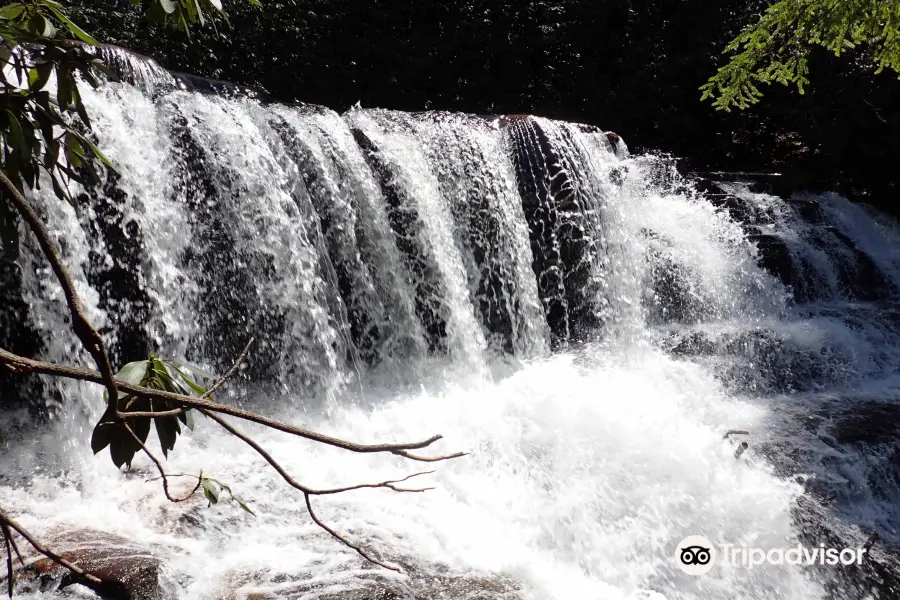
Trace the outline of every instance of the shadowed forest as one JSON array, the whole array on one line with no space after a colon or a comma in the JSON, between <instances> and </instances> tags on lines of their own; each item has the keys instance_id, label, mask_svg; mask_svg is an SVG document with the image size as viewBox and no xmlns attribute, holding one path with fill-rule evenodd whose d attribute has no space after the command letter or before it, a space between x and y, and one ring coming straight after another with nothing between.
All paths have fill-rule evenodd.
<instances>
[{"instance_id":1,"label":"shadowed forest","mask_svg":"<svg viewBox=\"0 0 900 600\"><path fill-rule=\"evenodd\" d=\"M862 53L836 58L816 48L810 66L812 84L803 96L777 85L766 90L765 101L746 111L716 112L697 90L724 61L720 51L747 24L755 20L768 3L753 0L590 1L580 0L505 2L418 2L411 0L307 0L269 2L263 11L242 3L235 6L229 26L197 28L188 40L182 31L149 29L138 10L126 2L110 12L104 0L83 1L79 18L105 39L150 56L167 68L263 89L276 101L321 104L341 111L355 104L403 110L443 110L498 114L526 113L593 124L621 133L635 151L663 151L678 156L686 170L779 171L787 175L786 186L834 190L895 212L891 199L899 185L893 163L900 134L900 84L891 73L875 75Z\"/></svg>"}]
</instances>

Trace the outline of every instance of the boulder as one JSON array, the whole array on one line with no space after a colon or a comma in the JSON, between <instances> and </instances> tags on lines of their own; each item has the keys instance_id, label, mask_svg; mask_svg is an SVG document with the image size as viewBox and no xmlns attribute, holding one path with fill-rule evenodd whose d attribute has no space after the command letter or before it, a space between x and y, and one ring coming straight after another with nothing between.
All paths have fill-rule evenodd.
<instances>
[{"instance_id":1,"label":"boulder","mask_svg":"<svg viewBox=\"0 0 900 600\"><path fill-rule=\"evenodd\" d=\"M61 589L74 584L82 584L92 589L102 597L112 600L167 600L168 596L163 592L160 581L161 560L144 547L130 540L111 534L89 530L71 530L53 536L45 537L42 541L47 547L83 570L101 579L103 583L98 585L82 579L50 559L38 555L26 560L26 566L17 577L21 581L38 582L42 589L52 588Z\"/></svg>"}]
</instances>

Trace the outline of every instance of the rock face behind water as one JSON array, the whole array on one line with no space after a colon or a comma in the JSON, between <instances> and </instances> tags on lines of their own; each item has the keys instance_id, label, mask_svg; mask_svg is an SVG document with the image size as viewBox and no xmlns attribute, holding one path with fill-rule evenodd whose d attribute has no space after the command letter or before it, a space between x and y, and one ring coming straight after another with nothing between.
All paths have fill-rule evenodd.
<instances>
[{"instance_id":1,"label":"rock face behind water","mask_svg":"<svg viewBox=\"0 0 900 600\"><path fill-rule=\"evenodd\" d=\"M113 600L169 600L171 596L164 592L160 577L161 560L146 548L124 538L106 533L88 530L73 530L43 539L45 545L81 569L101 579L103 583L99 585L86 581L49 559L34 557L26 560L27 565L16 578L27 587L37 587L44 591L62 589L74 584L83 584L97 592L101 597Z\"/></svg>"}]
</instances>

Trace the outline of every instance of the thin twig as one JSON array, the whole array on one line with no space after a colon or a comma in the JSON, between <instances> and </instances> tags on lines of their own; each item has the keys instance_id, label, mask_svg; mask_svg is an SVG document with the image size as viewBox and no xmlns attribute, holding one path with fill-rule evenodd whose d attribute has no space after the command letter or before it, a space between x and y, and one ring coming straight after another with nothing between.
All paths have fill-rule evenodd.
<instances>
[{"instance_id":1,"label":"thin twig","mask_svg":"<svg viewBox=\"0 0 900 600\"><path fill-rule=\"evenodd\" d=\"M161 463L150 451L126 422L122 421L121 426L125 428L135 441L156 466L160 473L163 483L164 492L167 499L174 503L178 503L183 502L191 498L197 491L200 487L202 482L202 478L198 477L198 482L188 495L182 498L176 498L171 495L168 488L168 478Z\"/></svg>"},{"instance_id":2,"label":"thin twig","mask_svg":"<svg viewBox=\"0 0 900 600\"><path fill-rule=\"evenodd\" d=\"M428 457L412 454L405 450L392 450L391 453L408 459L420 462L440 462L451 459L463 457L467 455L467 453L461 452L440 456L432 457Z\"/></svg>"},{"instance_id":3,"label":"thin twig","mask_svg":"<svg viewBox=\"0 0 900 600\"><path fill-rule=\"evenodd\" d=\"M132 411L121 412L120 417L130 419L145 418L160 418L178 416L190 409L182 408L175 409L164 411ZM119 423L111 421L106 421L99 424L98 426L115 426Z\"/></svg>"},{"instance_id":4,"label":"thin twig","mask_svg":"<svg viewBox=\"0 0 900 600\"><path fill-rule=\"evenodd\" d=\"M351 490L383 488L390 489L397 492L407 492L414 493L427 491L432 488L416 489L402 488L395 485L418 476L433 473L433 471L412 474L404 478L372 484L360 484L341 488L323 489L316 489L310 488L298 482L264 449L255 441L238 431L218 415L201 411L206 416L220 425L230 433L250 446L268 462L282 477L287 483L304 494L309 514L315 523L346 546L354 550L367 560L375 564L394 571L400 572L399 568L380 561L371 556L360 547L341 535L321 521L316 515L312 509L310 497L314 495L328 495L346 492Z\"/></svg>"},{"instance_id":5,"label":"thin twig","mask_svg":"<svg viewBox=\"0 0 900 600\"><path fill-rule=\"evenodd\" d=\"M446 460L464 455L464 453L433 457L425 457L409 454L408 451L426 448L444 437L439 435L418 442L387 444L360 444L337 438L281 422L277 420L232 406L215 402L199 397L172 393L133 385L120 380L115 380L119 389L139 397L164 400L200 410L223 414L249 421L292 435L357 453L395 453L408 459L423 462L434 462ZM103 379L96 371L86 368L61 365L34 360L0 349L0 364L16 372L32 372L103 384Z\"/></svg>"},{"instance_id":6,"label":"thin twig","mask_svg":"<svg viewBox=\"0 0 900 600\"><path fill-rule=\"evenodd\" d=\"M375 484L364 484L342 488L324 489L311 488L297 481L263 448L251 438L237 430L218 415L200 410L205 416L217 423L230 433L247 444L265 459L282 477L288 484L306 494L317 495L329 495L357 489L372 488L386 488L391 484L401 483L413 477L433 473L432 471L417 473L400 480L392 480Z\"/></svg>"},{"instance_id":7,"label":"thin twig","mask_svg":"<svg viewBox=\"0 0 900 600\"><path fill-rule=\"evenodd\" d=\"M12 535L8 525L4 523L3 526L9 534L8 538L14 552L20 563L24 568L25 564L24 560Z\"/></svg>"},{"instance_id":8,"label":"thin twig","mask_svg":"<svg viewBox=\"0 0 900 600\"><path fill-rule=\"evenodd\" d=\"M309 515L316 524L346 546L354 550L367 561L398 573L402 572L400 568L383 562L373 557L360 547L338 533L319 519L313 510L309 493L304 493L305 500Z\"/></svg>"},{"instance_id":9,"label":"thin twig","mask_svg":"<svg viewBox=\"0 0 900 600\"><path fill-rule=\"evenodd\" d=\"M200 478L200 476L193 474L186 474L180 473L178 474L167 474L166 477L170 478L181 477ZM157 481L164 478L160 476L161 477L156 477L150 478L143 480L146 482L150 482Z\"/></svg>"},{"instance_id":10,"label":"thin twig","mask_svg":"<svg viewBox=\"0 0 900 600\"><path fill-rule=\"evenodd\" d=\"M255 341L255 337L251 337L241 353L227 372L211 387L201 396L204 398L210 399L215 392L237 371L241 363L246 359L251 347Z\"/></svg>"},{"instance_id":11,"label":"thin twig","mask_svg":"<svg viewBox=\"0 0 900 600\"><path fill-rule=\"evenodd\" d=\"M83 580L98 585L102 585L103 581L92 574L88 573L61 556L46 548L41 542L36 539L25 529L0 509L0 522L4 523L21 535L36 550L41 554L70 571Z\"/></svg>"},{"instance_id":12,"label":"thin twig","mask_svg":"<svg viewBox=\"0 0 900 600\"><path fill-rule=\"evenodd\" d=\"M25 197L4 172L0 169L0 181L8 192L9 199L17 211L30 227L60 284L64 292L72 319L72 329L94 360L101 375L101 383L105 385L113 408L118 397L114 375L105 345L101 336L89 321L70 274L66 268L44 223Z\"/></svg>"},{"instance_id":13,"label":"thin twig","mask_svg":"<svg viewBox=\"0 0 900 600\"><path fill-rule=\"evenodd\" d=\"M7 557L7 574L8 596L11 600L13 596L14 581L12 551L10 540L11 535L7 526L4 523L2 527Z\"/></svg>"},{"instance_id":14,"label":"thin twig","mask_svg":"<svg viewBox=\"0 0 900 600\"><path fill-rule=\"evenodd\" d=\"M747 430L737 429L730 429L724 434L723 439L727 439L732 435L749 435L749 432Z\"/></svg>"}]
</instances>

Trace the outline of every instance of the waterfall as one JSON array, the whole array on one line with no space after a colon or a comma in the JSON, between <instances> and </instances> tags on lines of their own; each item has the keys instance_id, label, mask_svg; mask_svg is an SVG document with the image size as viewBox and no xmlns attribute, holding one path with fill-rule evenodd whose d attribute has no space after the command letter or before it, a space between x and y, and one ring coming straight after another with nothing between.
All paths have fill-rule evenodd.
<instances>
[{"instance_id":1,"label":"waterfall","mask_svg":"<svg viewBox=\"0 0 900 600\"><path fill-rule=\"evenodd\" d=\"M666 157L631 155L619 137L596 128L533 117L414 113L356 108L343 114L319 107L280 105L241 94L202 91L200 82L133 60L133 79L83 91L99 144L117 168L100 187L76 190L75 208L56 200L45 185L33 195L118 366L154 352L223 372L252 335L258 339L247 366L220 399L361 443L443 436L439 449L469 452L421 479L433 491L407 495L361 490L320 501L320 516L373 552L407 567L403 576L373 568L311 523L301 499L254 454L204 420L179 440L166 465L171 473L203 472L228 483L254 507L256 518L223 504L167 504L145 456L124 473L88 450L89 431L103 410L102 388L2 374L0 502L42 536L67 528L90 528L131 539L161 557L163 590L170 598L351 598L350 592L382 584L399 598L437 598L441 586L469 576L466 599L853 598L858 590L827 568L723 568L698 579L682 573L672 557L677 542L691 534L770 549L837 540L856 548L876 529L885 548L898 548L897 445L889 415L898 397L900 237L895 221L832 194L777 197L753 182L683 178ZM17 264L3 257L0 343L13 351L63 363L92 364L69 332L64 299L34 243L28 241ZM416 471L398 457L350 455L255 427L245 427L297 478L316 487L391 479ZM749 430L750 450L738 461L727 429ZM20 598L45 597L25 583Z\"/></svg>"}]
</instances>

